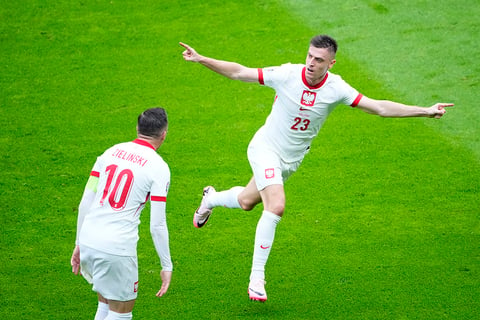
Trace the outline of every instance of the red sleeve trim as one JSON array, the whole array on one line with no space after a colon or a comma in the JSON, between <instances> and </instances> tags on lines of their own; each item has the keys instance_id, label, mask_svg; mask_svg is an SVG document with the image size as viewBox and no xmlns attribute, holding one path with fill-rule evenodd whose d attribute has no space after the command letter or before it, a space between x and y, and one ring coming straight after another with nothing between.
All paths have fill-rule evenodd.
<instances>
[{"instance_id":1,"label":"red sleeve trim","mask_svg":"<svg viewBox=\"0 0 480 320\"><path fill-rule=\"evenodd\" d=\"M352 107L356 107L360 101L363 96L362 94L358 94L358 95L354 101L351 105Z\"/></svg>"},{"instance_id":2,"label":"red sleeve trim","mask_svg":"<svg viewBox=\"0 0 480 320\"><path fill-rule=\"evenodd\" d=\"M91 171L90 175L98 178L100 175L100 173L96 171Z\"/></svg>"},{"instance_id":3,"label":"red sleeve trim","mask_svg":"<svg viewBox=\"0 0 480 320\"><path fill-rule=\"evenodd\" d=\"M149 200L153 201L162 202L166 202L166 199L168 199L164 196L151 196L151 199Z\"/></svg>"},{"instance_id":4,"label":"red sleeve trim","mask_svg":"<svg viewBox=\"0 0 480 320\"><path fill-rule=\"evenodd\" d=\"M258 70L258 80L261 85L264 85L264 81L263 70L260 68L256 69Z\"/></svg>"}]
</instances>

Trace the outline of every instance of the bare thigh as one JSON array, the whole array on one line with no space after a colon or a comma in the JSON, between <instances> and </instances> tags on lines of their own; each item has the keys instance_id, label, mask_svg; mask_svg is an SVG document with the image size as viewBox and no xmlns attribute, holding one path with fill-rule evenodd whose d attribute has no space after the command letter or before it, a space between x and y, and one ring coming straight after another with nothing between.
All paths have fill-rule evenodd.
<instances>
[{"instance_id":1,"label":"bare thigh","mask_svg":"<svg viewBox=\"0 0 480 320\"><path fill-rule=\"evenodd\" d=\"M108 301L109 307L109 309L115 312L120 313L127 313L132 312L135 302L135 300L125 301L120 301L110 300Z\"/></svg>"},{"instance_id":2,"label":"bare thigh","mask_svg":"<svg viewBox=\"0 0 480 320\"><path fill-rule=\"evenodd\" d=\"M109 305L109 309L115 312L120 313L128 313L133 311L135 300L125 301L108 300L104 298L101 294L98 293L98 300Z\"/></svg>"},{"instance_id":3,"label":"bare thigh","mask_svg":"<svg viewBox=\"0 0 480 320\"><path fill-rule=\"evenodd\" d=\"M275 214L279 216L283 216L285 205L286 199L284 190L284 186L280 184L274 184L266 187L262 190L260 192L264 207L264 209Z\"/></svg>"},{"instance_id":4,"label":"bare thigh","mask_svg":"<svg viewBox=\"0 0 480 320\"><path fill-rule=\"evenodd\" d=\"M285 207L285 197L284 186L280 184L276 184L268 186L264 189L260 191L257 190L257 187L253 176L243 191L239 194L238 199L242 209L247 211L251 210L259 203L263 202L264 208L266 210L281 216L283 215Z\"/></svg>"}]
</instances>

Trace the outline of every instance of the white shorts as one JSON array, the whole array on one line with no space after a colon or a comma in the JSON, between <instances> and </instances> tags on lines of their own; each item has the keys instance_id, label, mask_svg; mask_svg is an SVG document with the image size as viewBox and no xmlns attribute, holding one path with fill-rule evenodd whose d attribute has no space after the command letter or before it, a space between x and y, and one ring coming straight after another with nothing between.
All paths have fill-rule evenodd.
<instances>
[{"instance_id":1,"label":"white shorts","mask_svg":"<svg viewBox=\"0 0 480 320\"><path fill-rule=\"evenodd\" d=\"M92 290L99 293L105 298L109 300L124 301L129 301L137 298L138 282L138 266L137 257L112 255L84 246L80 246L80 262L81 272L84 278L93 286Z\"/></svg>"},{"instance_id":2,"label":"white shorts","mask_svg":"<svg viewBox=\"0 0 480 320\"><path fill-rule=\"evenodd\" d=\"M301 164L302 160L290 163L284 161L273 151L260 145L250 144L247 150L247 154L254 176L257 188L260 191L270 185L279 184L283 185L286 180L295 172Z\"/></svg>"}]
</instances>

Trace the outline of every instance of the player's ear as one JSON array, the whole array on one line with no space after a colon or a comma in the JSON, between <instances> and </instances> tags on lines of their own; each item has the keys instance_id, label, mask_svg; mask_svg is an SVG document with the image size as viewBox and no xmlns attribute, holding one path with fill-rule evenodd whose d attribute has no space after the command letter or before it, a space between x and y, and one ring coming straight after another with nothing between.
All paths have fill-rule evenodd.
<instances>
[{"instance_id":1,"label":"player's ear","mask_svg":"<svg viewBox=\"0 0 480 320\"><path fill-rule=\"evenodd\" d=\"M330 62L329 67L329 69L333 67L333 66L336 62L336 59L332 59Z\"/></svg>"},{"instance_id":2,"label":"player's ear","mask_svg":"<svg viewBox=\"0 0 480 320\"><path fill-rule=\"evenodd\" d=\"M166 128L161 134L160 138L162 142L165 140L167 133L168 130Z\"/></svg>"}]
</instances>

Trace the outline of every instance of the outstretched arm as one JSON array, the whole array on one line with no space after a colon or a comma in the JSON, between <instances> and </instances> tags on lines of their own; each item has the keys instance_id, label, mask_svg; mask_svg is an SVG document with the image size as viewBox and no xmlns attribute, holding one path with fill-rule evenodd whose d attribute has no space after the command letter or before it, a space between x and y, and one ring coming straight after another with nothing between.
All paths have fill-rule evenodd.
<instances>
[{"instance_id":1,"label":"outstretched arm","mask_svg":"<svg viewBox=\"0 0 480 320\"><path fill-rule=\"evenodd\" d=\"M196 62L201 64L210 69L228 78L235 80L240 80L246 82L254 82L258 81L258 72L256 68L249 68L237 63L233 62L219 60L203 56L199 54L191 47L181 42L179 44L186 49L183 53L183 56L186 61Z\"/></svg>"},{"instance_id":2,"label":"outstretched arm","mask_svg":"<svg viewBox=\"0 0 480 320\"><path fill-rule=\"evenodd\" d=\"M375 114L384 117L420 117L441 118L446 112L446 107L450 107L454 105L453 103L438 103L430 107L409 106L404 104L386 100L376 100L363 96L357 105L359 109L371 114Z\"/></svg>"}]
</instances>

